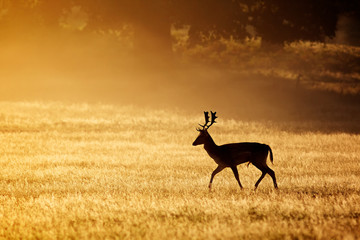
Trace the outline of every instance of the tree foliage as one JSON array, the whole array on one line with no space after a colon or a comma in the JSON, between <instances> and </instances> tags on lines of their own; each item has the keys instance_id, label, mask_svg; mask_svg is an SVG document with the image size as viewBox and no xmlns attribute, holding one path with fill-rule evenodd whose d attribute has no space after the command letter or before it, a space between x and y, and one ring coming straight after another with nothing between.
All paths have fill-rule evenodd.
<instances>
[{"instance_id":1,"label":"tree foliage","mask_svg":"<svg viewBox=\"0 0 360 240\"><path fill-rule=\"evenodd\" d=\"M169 44L170 38L170 25L179 26L190 25L190 41L193 45L206 40L231 37L238 39L255 35L260 37L265 41L276 43L281 43L285 41L302 40L313 40L322 41L327 37L334 37L338 16L342 13L356 13L360 9L358 1L354 0L341 1L313 0L292 1L280 0L197 0L186 1L174 0L74 0L50 1L20 0L15 1L0 0L0 23L10 22L16 19L48 27L59 27L59 19L64 18L64 14L74 11L73 7L77 7L83 11L87 17L85 26L80 30L116 29L126 22L134 27L135 36L140 46L145 37L144 33L150 33L163 45Z\"/></svg>"}]
</instances>

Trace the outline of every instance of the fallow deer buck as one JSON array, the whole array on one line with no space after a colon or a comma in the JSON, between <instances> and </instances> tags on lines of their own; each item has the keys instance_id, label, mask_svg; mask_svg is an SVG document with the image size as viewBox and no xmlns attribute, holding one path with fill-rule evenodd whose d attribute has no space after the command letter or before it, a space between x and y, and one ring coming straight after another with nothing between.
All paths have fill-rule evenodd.
<instances>
[{"instance_id":1,"label":"fallow deer buck","mask_svg":"<svg viewBox=\"0 0 360 240\"><path fill-rule=\"evenodd\" d=\"M203 128L197 128L199 135L193 143L193 146L204 144L204 148L208 154L219 166L212 172L209 185L210 190L215 175L227 167L231 168L238 183L241 189L243 188L239 179L239 173L238 175L237 165L248 162L249 164L251 163L263 173L255 184L255 190L267 173L272 177L273 183L275 188L278 188L274 171L268 167L266 162L269 151L270 153L270 159L273 163L273 155L270 146L254 142L246 142L226 144L220 146L216 144L208 132L208 129L214 124L217 117L215 112L211 112L211 123L209 120L209 112L204 112L205 116L205 125L198 124Z\"/></svg>"}]
</instances>

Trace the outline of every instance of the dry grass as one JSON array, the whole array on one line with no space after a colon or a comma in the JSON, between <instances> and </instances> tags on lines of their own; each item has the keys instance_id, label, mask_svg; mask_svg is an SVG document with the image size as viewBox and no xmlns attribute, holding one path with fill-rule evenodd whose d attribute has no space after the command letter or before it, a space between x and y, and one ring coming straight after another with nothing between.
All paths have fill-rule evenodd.
<instances>
[{"instance_id":1,"label":"dry grass","mask_svg":"<svg viewBox=\"0 0 360 240\"><path fill-rule=\"evenodd\" d=\"M208 191L207 186L211 172L216 166L202 148L190 146L197 134L194 128L202 118L201 114L194 116L186 113L104 105L22 102L1 102L0 110L0 238L19 239L259 239L360 239L360 194L359 173L360 138L359 134L287 131L279 130L276 125L239 121L221 118L210 131L217 144L236 141L257 141L267 143L272 147L274 154L274 165L270 166L276 173L280 190L274 191L270 177L266 176L255 193L252 187L261 173L254 167L242 165L238 167L244 190L240 190L230 170L226 170L215 176L212 193Z\"/></svg>"}]
</instances>

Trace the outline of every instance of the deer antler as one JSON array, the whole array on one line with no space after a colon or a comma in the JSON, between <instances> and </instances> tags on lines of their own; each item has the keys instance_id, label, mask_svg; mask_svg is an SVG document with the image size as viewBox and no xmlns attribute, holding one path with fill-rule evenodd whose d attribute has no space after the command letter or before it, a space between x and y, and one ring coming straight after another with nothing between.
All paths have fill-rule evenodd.
<instances>
[{"instance_id":1,"label":"deer antler","mask_svg":"<svg viewBox=\"0 0 360 240\"><path fill-rule=\"evenodd\" d=\"M205 120L205 124L203 125L199 124L204 130L205 128L209 122L209 112L205 111L204 112Z\"/></svg>"},{"instance_id":2,"label":"deer antler","mask_svg":"<svg viewBox=\"0 0 360 240\"><path fill-rule=\"evenodd\" d=\"M206 130L214 123L216 123L215 119L217 118L216 113L211 111L211 123L209 120L209 112L205 111L204 112L205 120L205 124L202 124L204 125L199 124L202 128L202 130ZM196 129L199 131L200 131L200 129ZM209 121L210 123L208 126Z\"/></svg>"},{"instance_id":3,"label":"deer antler","mask_svg":"<svg viewBox=\"0 0 360 240\"><path fill-rule=\"evenodd\" d=\"M216 121L215 121L217 117L216 114L216 112L212 112L211 110L211 121L210 125L207 126L207 130L213 123L216 123Z\"/></svg>"}]
</instances>

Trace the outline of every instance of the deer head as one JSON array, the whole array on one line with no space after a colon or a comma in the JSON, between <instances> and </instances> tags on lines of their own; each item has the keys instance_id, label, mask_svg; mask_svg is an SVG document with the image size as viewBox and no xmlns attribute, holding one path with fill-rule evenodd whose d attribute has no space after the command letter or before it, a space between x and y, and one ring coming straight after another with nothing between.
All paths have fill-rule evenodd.
<instances>
[{"instance_id":1,"label":"deer head","mask_svg":"<svg viewBox=\"0 0 360 240\"><path fill-rule=\"evenodd\" d=\"M211 122L209 119L209 112L205 111L204 113L205 119L205 124L199 124L201 128L197 128L197 131L201 132L199 134L199 135L193 143L194 146L202 144L205 144L208 139L211 138L208 132L206 131L217 121L215 121L217 117L215 112L210 111L211 115Z\"/></svg>"}]
</instances>

